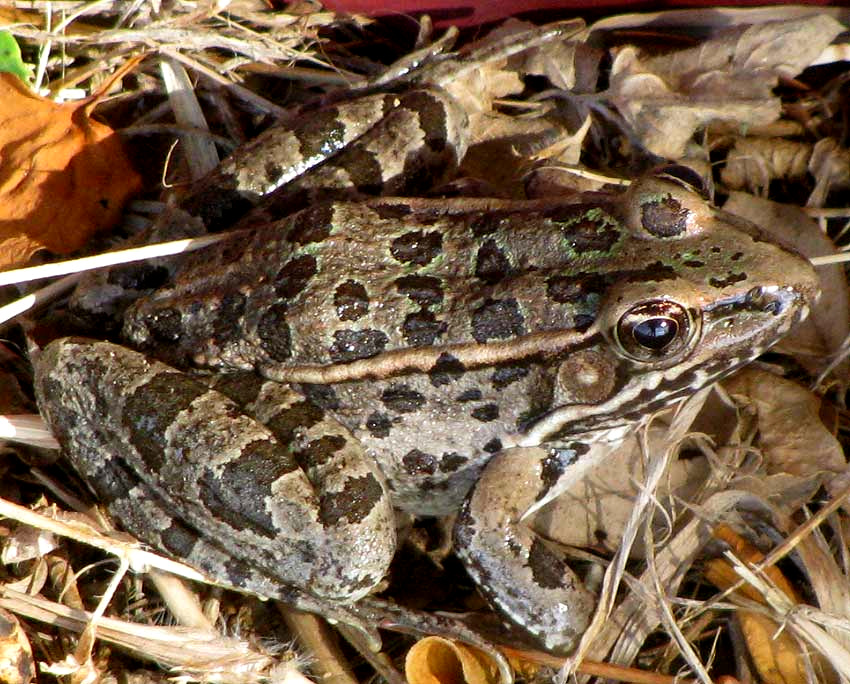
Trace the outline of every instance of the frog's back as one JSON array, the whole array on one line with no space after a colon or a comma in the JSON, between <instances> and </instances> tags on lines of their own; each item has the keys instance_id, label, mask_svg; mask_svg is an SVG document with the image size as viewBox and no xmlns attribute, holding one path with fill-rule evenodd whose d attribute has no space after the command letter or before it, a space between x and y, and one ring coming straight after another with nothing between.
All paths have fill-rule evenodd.
<instances>
[{"instance_id":1,"label":"frog's back","mask_svg":"<svg viewBox=\"0 0 850 684\"><path fill-rule=\"evenodd\" d=\"M132 306L126 318L125 333L129 340L174 362L237 368L253 368L274 365L331 365L373 358L386 352L510 341L545 330L587 329L605 282L603 263L611 264L623 237L615 203L512 203L509 210L455 212L442 210L437 203L424 201L414 210L406 203L381 200L371 203L338 202L320 205L256 230L247 241L243 235L198 254L184 267L173 285Z\"/></svg>"}]
</instances>

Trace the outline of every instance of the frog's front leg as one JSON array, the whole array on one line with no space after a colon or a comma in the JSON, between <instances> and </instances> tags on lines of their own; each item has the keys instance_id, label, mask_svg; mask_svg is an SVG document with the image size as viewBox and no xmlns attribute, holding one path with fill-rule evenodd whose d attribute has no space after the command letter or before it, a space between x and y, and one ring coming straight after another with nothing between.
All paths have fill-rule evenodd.
<instances>
[{"instance_id":1,"label":"frog's front leg","mask_svg":"<svg viewBox=\"0 0 850 684\"><path fill-rule=\"evenodd\" d=\"M475 487L469 495L457 519L454 534L455 548L473 578L491 603L512 623L531 635L549 650L565 652L572 649L588 624L596 599L570 567L563 548L535 533L531 526L534 513L562 493L612 450L612 443L603 440L574 442L542 452L537 449L518 449L502 451L488 463Z\"/></svg>"},{"instance_id":2,"label":"frog's front leg","mask_svg":"<svg viewBox=\"0 0 850 684\"><path fill-rule=\"evenodd\" d=\"M143 541L198 568L218 582L264 596L291 601L301 591L325 601L350 601L366 595L384 576L394 551L394 516L382 477L351 434L292 389L257 378L246 386L225 379L223 388L236 402L194 378L123 347L103 342L67 337L47 345L36 365L35 386L39 407L72 464L123 527ZM264 409L269 400L278 402L274 408Z\"/></svg>"}]
</instances>

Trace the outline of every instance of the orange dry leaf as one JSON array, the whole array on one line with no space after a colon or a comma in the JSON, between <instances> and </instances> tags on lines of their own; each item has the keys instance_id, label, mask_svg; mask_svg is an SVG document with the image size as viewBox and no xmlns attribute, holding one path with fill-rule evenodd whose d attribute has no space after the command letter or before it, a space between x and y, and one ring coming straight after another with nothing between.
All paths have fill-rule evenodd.
<instances>
[{"instance_id":1,"label":"orange dry leaf","mask_svg":"<svg viewBox=\"0 0 850 684\"><path fill-rule=\"evenodd\" d=\"M775 621L764 615L756 612L742 610L735 613L753 663L761 678L767 684L806 684L806 673L799 643ZM714 529L714 536L726 542L730 546L737 557L751 564L756 564L765 558L762 554L728 526L721 524ZM725 559L714 559L706 565L705 578L721 589L728 589L740 579ZM799 600L794 589L778 568L771 566L764 571L778 588L798 604ZM752 600L763 603L763 598L755 588L744 583L737 591Z\"/></svg>"},{"instance_id":2,"label":"orange dry leaf","mask_svg":"<svg viewBox=\"0 0 850 684\"><path fill-rule=\"evenodd\" d=\"M131 167L117 134L107 126L88 118L97 98L61 105L38 96L11 74L1 73L0 78L0 100L3 104L0 120L0 269L25 262L38 250L45 249L64 254L79 249L95 231L108 227L116 222L126 199L140 188L141 179Z\"/></svg>"},{"instance_id":3,"label":"orange dry leaf","mask_svg":"<svg viewBox=\"0 0 850 684\"><path fill-rule=\"evenodd\" d=\"M409 651L405 660L405 676L410 684L493 684L499 680L497 667L486 654L472 647L439 637L426 637L415 644Z\"/></svg>"}]
</instances>

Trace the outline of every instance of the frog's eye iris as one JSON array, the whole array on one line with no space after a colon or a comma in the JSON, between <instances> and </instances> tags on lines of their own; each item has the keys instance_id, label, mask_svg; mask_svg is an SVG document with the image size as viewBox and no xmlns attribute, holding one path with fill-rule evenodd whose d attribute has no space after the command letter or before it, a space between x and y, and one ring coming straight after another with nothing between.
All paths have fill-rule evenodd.
<instances>
[{"instance_id":1,"label":"frog's eye iris","mask_svg":"<svg viewBox=\"0 0 850 684\"><path fill-rule=\"evenodd\" d=\"M632 334L635 342L646 349L658 351L662 350L674 340L678 330L678 325L675 319L664 317L658 317L645 320L633 327Z\"/></svg>"},{"instance_id":2,"label":"frog's eye iris","mask_svg":"<svg viewBox=\"0 0 850 684\"><path fill-rule=\"evenodd\" d=\"M655 300L634 305L622 315L616 327L616 339L622 351L628 356L640 361L651 361L665 359L677 354L688 344L694 328L691 317L686 309L678 303L666 300Z\"/></svg>"}]
</instances>

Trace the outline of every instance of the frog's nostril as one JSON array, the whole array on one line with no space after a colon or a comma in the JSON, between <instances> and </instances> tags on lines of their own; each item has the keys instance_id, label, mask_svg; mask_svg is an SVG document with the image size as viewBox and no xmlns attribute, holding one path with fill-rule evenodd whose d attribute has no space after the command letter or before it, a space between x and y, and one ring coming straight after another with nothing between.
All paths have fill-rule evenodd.
<instances>
[{"instance_id":1,"label":"frog's nostril","mask_svg":"<svg viewBox=\"0 0 850 684\"><path fill-rule=\"evenodd\" d=\"M781 314L788 303L788 297L784 296L782 290L775 286L761 286L755 287L748 291L745 297L747 305L752 308L775 315Z\"/></svg>"}]
</instances>

